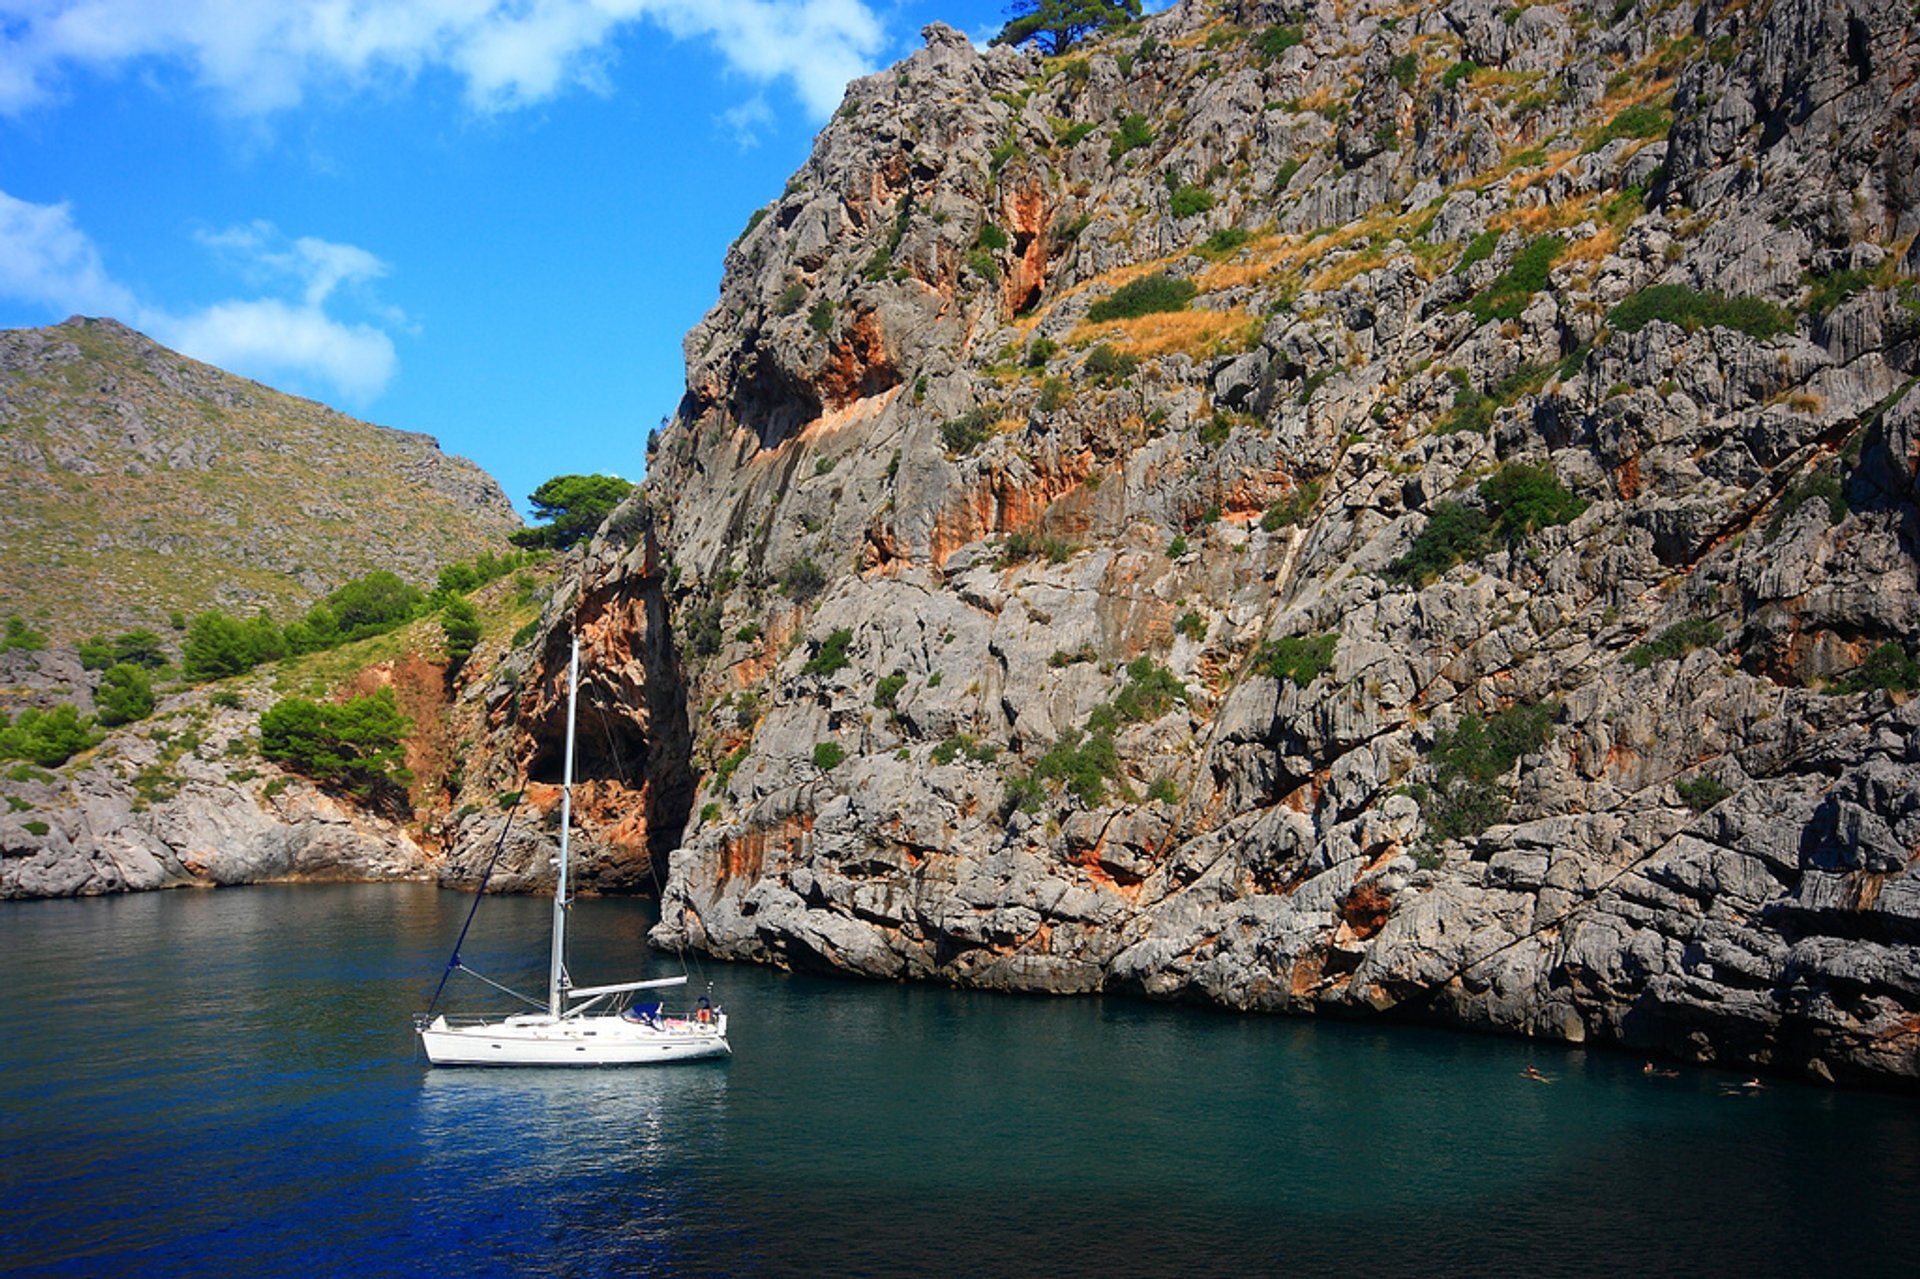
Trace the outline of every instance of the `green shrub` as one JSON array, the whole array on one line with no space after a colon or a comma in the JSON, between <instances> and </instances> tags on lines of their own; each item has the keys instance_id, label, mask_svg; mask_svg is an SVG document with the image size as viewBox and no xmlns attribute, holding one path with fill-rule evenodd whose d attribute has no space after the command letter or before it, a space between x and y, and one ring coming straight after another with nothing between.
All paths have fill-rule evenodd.
<instances>
[{"instance_id":1,"label":"green shrub","mask_svg":"<svg viewBox=\"0 0 1920 1279\"><path fill-rule=\"evenodd\" d=\"M1688 808L1697 813L1704 813L1732 795L1733 791L1711 775L1703 774L1695 778L1676 782L1675 789L1680 799Z\"/></svg>"},{"instance_id":2,"label":"green shrub","mask_svg":"<svg viewBox=\"0 0 1920 1279\"><path fill-rule=\"evenodd\" d=\"M1697 648L1716 646L1724 636L1719 622L1699 617L1689 617L1666 629L1652 641L1635 646L1622 659L1637 669L1645 670L1658 661L1676 659Z\"/></svg>"},{"instance_id":3,"label":"green shrub","mask_svg":"<svg viewBox=\"0 0 1920 1279\"><path fill-rule=\"evenodd\" d=\"M94 695L100 724L111 727L145 719L154 709L155 699L150 676L145 668L131 663L118 663L107 668Z\"/></svg>"},{"instance_id":4,"label":"green shrub","mask_svg":"<svg viewBox=\"0 0 1920 1279\"><path fill-rule=\"evenodd\" d=\"M805 603L824 589L827 580L824 570L809 557L804 556L789 564L782 572L779 580L782 591L797 603Z\"/></svg>"},{"instance_id":5,"label":"green shrub","mask_svg":"<svg viewBox=\"0 0 1920 1279\"><path fill-rule=\"evenodd\" d=\"M1556 234L1549 234L1532 240L1516 255L1506 270L1468 304L1468 309L1482 323L1492 319L1517 319L1534 295L1547 287L1551 267L1566 248L1565 238Z\"/></svg>"},{"instance_id":6,"label":"green shrub","mask_svg":"<svg viewBox=\"0 0 1920 1279\"><path fill-rule=\"evenodd\" d=\"M1179 793L1175 782L1169 777L1161 775L1155 778L1148 788L1146 796L1147 800L1173 805L1179 802Z\"/></svg>"},{"instance_id":7,"label":"green shrub","mask_svg":"<svg viewBox=\"0 0 1920 1279\"><path fill-rule=\"evenodd\" d=\"M1199 427L1197 434L1199 443L1210 449L1217 448L1231 436L1232 424L1229 418L1217 413Z\"/></svg>"},{"instance_id":8,"label":"green shrub","mask_svg":"<svg viewBox=\"0 0 1920 1279\"><path fill-rule=\"evenodd\" d=\"M1139 114L1129 114L1122 119L1110 146L1110 161L1117 162L1128 152L1149 145L1153 140L1154 135L1144 116Z\"/></svg>"},{"instance_id":9,"label":"green shrub","mask_svg":"<svg viewBox=\"0 0 1920 1279\"><path fill-rule=\"evenodd\" d=\"M1452 273L1457 276L1462 275L1472 266L1481 261L1490 258L1496 250L1501 238L1501 232L1490 229L1479 233L1467 244Z\"/></svg>"},{"instance_id":10,"label":"green shrub","mask_svg":"<svg viewBox=\"0 0 1920 1279\"><path fill-rule=\"evenodd\" d=\"M35 819L23 822L23 828L29 833L38 837L44 837L51 831L48 823L41 820Z\"/></svg>"},{"instance_id":11,"label":"green shrub","mask_svg":"<svg viewBox=\"0 0 1920 1279\"><path fill-rule=\"evenodd\" d=\"M1298 487L1287 497L1267 508L1260 521L1261 528L1270 533L1302 523L1318 501L1321 488L1320 481L1314 480Z\"/></svg>"},{"instance_id":12,"label":"green shrub","mask_svg":"<svg viewBox=\"0 0 1920 1279\"><path fill-rule=\"evenodd\" d=\"M1485 553L1489 546L1492 522L1484 512L1452 500L1441 500L1434 505L1427 522L1407 552L1388 565L1385 572L1389 580L1422 586L1457 564Z\"/></svg>"},{"instance_id":13,"label":"green shrub","mask_svg":"<svg viewBox=\"0 0 1920 1279\"><path fill-rule=\"evenodd\" d=\"M1389 75L1404 89L1412 89L1417 79L1420 64L1418 55L1409 51L1393 58L1389 65Z\"/></svg>"},{"instance_id":14,"label":"green shrub","mask_svg":"<svg viewBox=\"0 0 1920 1279\"><path fill-rule=\"evenodd\" d=\"M1338 639L1337 632L1285 637L1266 643L1256 655L1254 670L1277 680L1286 680L1302 688L1311 684L1318 676L1331 670Z\"/></svg>"},{"instance_id":15,"label":"green shrub","mask_svg":"<svg viewBox=\"0 0 1920 1279\"><path fill-rule=\"evenodd\" d=\"M1128 722L1148 722L1159 718L1171 709L1176 700L1184 700L1187 694L1186 686L1167 668L1156 664L1150 657L1140 656L1126 666L1127 682L1112 703L1113 710L1121 720Z\"/></svg>"},{"instance_id":16,"label":"green shrub","mask_svg":"<svg viewBox=\"0 0 1920 1279\"><path fill-rule=\"evenodd\" d=\"M800 280L793 280L788 283L777 297L774 308L777 315L784 317L796 313L805 301L808 289Z\"/></svg>"},{"instance_id":17,"label":"green shrub","mask_svg":"<svg viewBox=\"0 0 1920 1279\"><path fill-rule=\"evenodd\" d=\"M1431 832L1440 839L1454 839L1476 834L1506 817L1509 802L1494 783L1525 755L1539 750L1551 737L1552 725L1560 710L1559 703L1517 704L1485 719L1475 713L1464 716L1454 728L1437 733L1429 761L1436 771L1434 788L1420 792L1422 810Z\"/></svg>"},{"instance_id":18,"label":"green shrub","mask_svg":"<svg viewBox=\"0 0 1920 1279\"><path fill-rule=\"evenodd\" d=\"M1672 121L1671 111L1667 108L1644 103L1628 106L1619 112L1588 141L1583 154L1595 152L1614 140L1625 138L1657 138L1666 135Z\"/></svg>"},{"instance_id":19,"label":"green shrub","mask_svg":"<svg viewBox=\"0 0 1920 1279\"><path fill-rule=\"evenodd\" d=\"M961 416L944 422L940 428L942 439L948 451L957 454L963 455L973 452L990 438L994 416L983 405L972 409Z\"/></svg>"},{"instance_id":20,"label":"green shrub","mask_svg":"<svg viewBox=\"0 0 1920 1279\"><path fill-rule=\"evenodd\" d=\"M1188 185L1179 187L1170 194L1170 210L1175 219L1185 219L1210 210L1214 207L1215 197L1206 188Z\"/></svg>"},{"instance_id":21,"label":"green shrub","mask_svg":"<svg viewBox=\"0 0 1920 1279\"><path fill-rule=\"evenodd\" d=\"M353 698L341 704L319 703L296 697L282 699L260 717L261 755L326 785L336 786L366 798L404 799L404 789L413 779L404 766L404 738L413 724L400 710L392 688L381 688L372 694Z\"/></svg>"},{"instance_id":22,"label":"green shrub","mask_svg":"<svg viewBox=\"0 0 1920 1279\"><path fill-rule=\"evenodd\" d=\"M443 607L440 620L449 661L457 666L471 656L482 636L482 628L476 609L462 596L453 596Z\"/></svg>"},{"instance_id":23,"label":"green shrub","mask_svg":"<svg viewBox=\"0 0 1920 1279\"><path fill-rule=\"evenodd\" d=\"M1478 486L1479 493L1495 516L1492 531L1495 540L1514 541L1526 534L1545 528L1569 523L1584 512L1590 503L1568 491L1560 483L1550 465L1514 462L1506 465Z\"/></svg>"},{"instance_id":24,"label":"green shrub","mask_svg":"<svg viewBox=\"0 0 1920 1279\"><path fill-rule=\"evenodd\" d=\"M904 688L907 682L906 674L896 672L879 679L876 683L872 704L876 707L891 710L895 708L898 695Z\"/></svg>"},{"instance_id":25,"label":"green shrub","mask_svg":"<svg viewBox=\"0 0 1920 1279\"><path fill-rule=\"evenodd\" d=\"M699 812L698 824L704 826L716 820L721 814L723 807L718 801L705 803Z\"/></svg>"},{"instance_id":26,"label":"green shrub","mask_svg":"<svg viewBox=\"0 0 1920 1279\"><path fill-rule=\"evenodd\" d=\"M1681 284L1659 284L1644 289L1621 302L1607 317L1607 325L1616 331L1631 333L1656 320L1672 323L1690 331L1703 327L1726 327L1762 340L1793 330L1793 317L1781 308L1754 297L1733 297L1703 293Z\"/></svg>"},{"instance_id":27,"label":"green shrub","mask_svg":"<svg viewBox=\"0 0 1920 1279\"><path fill-rule=\"evenodd\" d=\"M846 751L838 742L829 740L817 743L812 750L812 764L823 771L831 770L846 759Z\"/></svg>"},{"instance_id":28,"label":"green shrub","mask_svg":"<svg viewBox=\"0 0 1920 1279\"><path fill-rule=\"evenodd\" d=\"M1175 631L1196 643L1204 643L1209 629L1206 619L1196 611L1189 610L1181 615L1174 624Z\"/></svg>"},{"instance_id":29,"label":"green shrub","mask_svg":"<svg viewBox=\"0 0 1920 1279\"><path fill-rule=\"evenodd\" d=\"M1475 835L1504 820L1510 807L1504 795L1492 784L1460 778L1448 786L1432 791L1422 809L1430 833L1441 841L1459 839Z\"/></svg>"},{"instance_id":30,"label":"green shrub","mask_svg":"<svg viewBox=\"0 0 1920 1279\"><path fill-rule=\"evenodd\" d=\"M1162 271L1134 280L1092 305L1087 314L1087 320L1097 323L1110 320L1133 318L1149 314L1183 310L1197 293L1197 287L1192 281L1171 277Z\"/></svg>"},{"instance_id":31,"label":"green shrub","mask_svg":"<svg viewBox=\"0 0 1920 1279\"><path fill-rule=\"evenodd\" d=\"M1477 487L1487 509L1482 511L1448 499L1435 504L1428 522L1407 553L1387 566L1386 575L1390 580L1421 586L1456 565L1483 555L1498 541L1512 542L1532 531L1569 522L1585 511L1589 503L1565 490L1547 464L1508 463Z\"/></svg>"},{"instance_id":32,"label":"green shrub","mask_svg":"<svg viewBox=\"0 0 1920 1279\"><path fill-rule=\"evenodd\" d=\"M10 724L0 715L0 759L24 759L43 768L57 767L76 754L98 744L103 736L94 730L92 716L83 717L73 704L61 703L47 709L25 708ZM21 779L17 769L7 774L17 780Z\"/></svg>"},{"instance_id":33,"label":"green shrub","mask_svg":"<svg viewBox=\"0 0 1920 1279\"><path fill-rule=\"evenodd\" d=\"M1787 490L1765 532L1764 539L1769 544L1778 537L1788 519L1803 505L1816 499L1825 501L1830 525L1839 523L1846 518L1850 508L1845 493L1844 481L1836 469L1822 467L1797 482Z\"/></svg>"},{"instance_id":34,"label":"green shrub","mask_svg":"<svg viewBox=\"0 0 1920 1279\"><path fill-rule=\"evenodd\" d=\"M1268 27L1253 38L1253 43L1259 57L1265 61L1275 60L1289 49L1304 42L1304 27L1297 25L1276 24Z\"/></svg>"},{"instance_id":35,"label":"green shrub","mask_svg":"<svg viewBox=\"0 0 1920 1279\"><path fill-rule=\"evenodd\" d=\"M1106 783L1120 776L1119 757L1111 733L1097 732L1089 735L1079 730L1070 730L1036 763L1031 775L1035 781L1059 781L1087 807L1097 806L1105 797Z\"/></svg>"},{"instance_id":36,"label":"green shrub","mask_svg":"<svg viewBox=\"0 0 1920 1279\"><path fill-rule=\"evenodd\" d=\"M1036 410L1047 414L1056 411L1071 400L1071 385L1064 377L1047 377L1041 384L1040 393L1036 400Z\"/></svg>"},{"instance_id":37,"label":"green shrub","mask_svg":"<svg viewBox=\"0 0 1920 1279\"><path fill-rule=\"evenodd\" d=\"M89 669L102 669L122 663L133 664L149 670L157 670L167 665L169 661L161 635L149 629L140 629L123 633L111 640L96 636L80 643L79 653L83 666Z\"/></svg>"},{"instance_id":38,"label":"green shrub","mask_svg":"<svg viewBox=\"0 0 1920 1279\"><path fill-rule=\"evenodd\" d=\"M816 675L824 677L852 665L846 651L854 636L851 628L836 628L822 642L801 669L801 676Z\"/></svg>"},{"instance_id":39,"label":"green shrub","mask_svg":"<svg viewBox=\"0 0 1920 1279\"><path fill-rule=\"evenodd\" d=\"M1112 384L1130 377L1138 368L1138 358L1122 354L1109 344L1101 343L1089 352L1083 364L1083 369L1087 375L1104 384Z\"/></svg>"},{"instance_id":40,"label":"green shrub","mask_svg":"<svg viewBox=\"0 0 1920 1279\"><path fill-rule=\"evenodd\" d=\"M29 626L27 622L16 614L8 616L5 623L4 638L0 638L0 651L45 649L48 642L45 634Z\"/></svg>"},{"instance_id":41,"label":"green shrub","mask_svg":"<svg viewBox=\"0 0 1920 1279\"><path fill-rule=\"evenodd\" d=\"M982 224L976 243L979 247L994 251L1005 249L1011 242L1005 231L990 221Z\"/></svg>"},{"instance_id":42,"label":"green shrub","mask_svg":"<svg viewBox=\"0 0 1920 1279\"><path fill-rule=\"evenodd\" d=\"M1216 261L1222 260L1251 240L1251 233L1239 227L1228 227L1213 231L1198 247L1198 252L1203 256Z\"/></svg>"},{"instance_id":43,"label":"green shrub","mask_svg":"<svg viewBox=\"0 0 1920 1279\"><path fill-rule=\"evenodd\" d=\"M1184 536L1176 534L1170 541L1165 552L1169 559L1177 559L1186 554L1188 549L1188 544Z\"/></svg>"},{"instance_id":44,"label":"green shrub","mask_svg":"<svg viewBox=\"0 0 1920 1279\"><path fill-rule=\"evenodd\" d=\"M808 326L817 334L824 337L832 332L835 307L832 300L824 297L817 300L809 310L807 320Z\"/></svg>"},{"instance_id":45,"label":"green shrub","mask_svg":"<svg viewBox=\"0 0 1920 1279\"><path fill-rule=\"evenodd\" d=\"M1889 691L1910 692L1920 687L1920 665L1898 643L1888 642L1879 645L1859 667L1845 675L1831 686L1830 691L1837 694L1848 694L1877 689Z\"/></svg>"},{"instance_id":46,"label":"green shrub","mask_svg":"<svg viewBox=\"0 0 1920 1279\"><path fill-rule=\"evenodd\" d=\"M1056 135L1056 145L1065 149L1070 149L1076 146L1088 136L1096 130L1097 126L1094 122L1084 121L1070 126Z\"/></svg>"},{"instance_id":47,"label":"green shrub","mask_svg":"<svg viewBox=\"0 0 1920 1279\"><path fill-rule=\"evenodd\" d=\"M1434 429L1440 434L1467 432L1484 435L1491 429L1497 403L1471 385L1463 369L1448 370L1456 383L1456 392L1451 408Z\"/></svg>"},{"instance_id":48,"label":"green shrub","mask_svg":"<svg viewBox=\"0 0 1920 1279\"><path fill-rule=\"evenodd\" d=\"M1035 339L1029 346L1025 362L1029 368L1041 368L1059 352L1059 344L1051 338L1041 337Z\"/></svg>"},{"instance_id":49,"label":"green shrub","mask_svg":"<svg viewBox=\"0 0 1920 1279\"><path fill-rule=\"evenodd\" d=\"M1480 69L1475 62L1465 60L1454 63L1442 76L1441 81L1446 88L1451 89L1468 79Z\"/></svg>"}]
</instances>

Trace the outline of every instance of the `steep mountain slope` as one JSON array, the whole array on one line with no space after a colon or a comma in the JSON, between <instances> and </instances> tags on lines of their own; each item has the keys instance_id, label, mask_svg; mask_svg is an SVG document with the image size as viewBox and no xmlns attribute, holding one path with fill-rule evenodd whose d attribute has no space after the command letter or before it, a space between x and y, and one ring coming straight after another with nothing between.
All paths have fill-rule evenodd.
<instances>
[{"instance_id":1,"label":"steep mountain slope","mask_svg":"<svg viewBox=\"0 0 1920 1279\"><path fill-rule=\"evenodd\" d=\"M428 583L439 566L494 548L520 522L496 483L473 463L442 454L431 438L366 424L180 356L111 320L74 319L48 329L0 331L0 597L58 641L141 626L164 629L172 612L194 613L215 605L243 615L262 608L286 617L343 582L380 568Z\"/></svg>"},{"instance_id":2,"label":"steep mountain slope","mask_svg":"<svg viewBox=\"0 0 1920 1279\"><path fill-rule=\"evenodd\" d=\"M765 961L1032 990L1132 990L1249 1008L1393 1013L1854 1079L1920 1075L1920 701L1910 697L1920 619L1916 270L1915 23L1907 8L1814 0L1745 5L1457 2L1443 7L1186 3L1062 60L974 47L939 26L906 64L855 84L803 170L732 248L718 306L688 338L688 398L651 447L648 484L590 556L579 596L549 613L548 683L561 623L576 617L622 673L597 703L676 800L648 808L652 856L673 845L662 938Z\"/></svg>"}]
</instances>

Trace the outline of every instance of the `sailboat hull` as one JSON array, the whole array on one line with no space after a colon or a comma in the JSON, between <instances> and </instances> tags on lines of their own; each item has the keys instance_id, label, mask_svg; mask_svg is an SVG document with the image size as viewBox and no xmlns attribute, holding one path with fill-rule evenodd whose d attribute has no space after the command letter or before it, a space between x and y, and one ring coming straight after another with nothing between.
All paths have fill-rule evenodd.
<instances>
[{"instance_id":1,"label":"sailboat hull","mask_svg":"<svg viewBox=\"0 0 1920 1279\"><path fill-rule=\"evenodd\" d=\"M656 1025L616 1016L577 1017L558 1020L539 1015L458 1024L441 1015L420 1030L421 1043L433 1065L577 1067L649 1065L729 1056L724 1013L709 1021L666 1019Z\"/></svg>"}]
</instances>

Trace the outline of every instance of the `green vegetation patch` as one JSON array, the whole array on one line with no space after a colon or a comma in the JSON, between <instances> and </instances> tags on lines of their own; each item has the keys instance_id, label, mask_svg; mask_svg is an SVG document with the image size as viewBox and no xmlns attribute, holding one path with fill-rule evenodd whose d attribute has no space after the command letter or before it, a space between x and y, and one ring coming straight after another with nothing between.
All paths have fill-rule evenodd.
<instances>
[{"instance_id":1,"label":"green vegetation patch","mask_svg":"<svg viewBox=\"0 0 1920 1279\"><path fill-rule=\"evenodd\" d=\"M260 717L261 754L324 785L339 787L366 799L383 798L403 800L412 776L404 767L404 739L413 722L400 711L391 687L335 705L294 697L282 699Z\"/></svg>"},{"instance_id":2,"label":"green vegetation patch","mask_svg":"<svg viewBox=\"0 0 1920 1279\"><path fill-rule=\"evenodd\" d=\"M1321 675L1331 671L1339 634L1330 632L1286 637L1264 644L1255 657L1255 670L1276 680L1284 680L1304 689Z\"/></svg>"},{"instance_id":3,"label":"green vegetation patch","mask_svg":"<svg viewBox=\"0 0 1920 1279\"><path fill-rule=\"evenodd\" d=\"M1665 629L1653 640L1631 648L1622 660L1642 671L1659 661L1676 659L1695 649L1715 647L1723 637L1722 627L1717 621L1699 617L1689 617Z\"/></svg>"},{"instance_id":4,"label":"green vegetation patch","mask_svg":"<svg viewBox=\"0 0 1920 1279\"><path fill-rule=\"evenodd\" d=\"M1422 586L1452 567L1485 554L1499 541L1513 542L1531 532L1572 521L1587 509L1588 502L1565 489L1547 464L1509 463L1477 487L1486 510L1450 500L1437 501L1426 524L1407 553L1386 566L1388 579Z\"/></svg>"},{"instance_id":5,"label":"green vegetation patch","mask_svg":"<svg viewBox=\"0 0 1920 1279\"><path fill-rule=\"evenodd\" d=\"M1850 694L1878 689L1890 692L1911 692L1920 687L1920 665L1899 643L1887 642L1878 646L1860 666L1832 684L1828 690L1835 694Z\"/></svg>"},{"instance_id":6,"label":"green vegetation patch","mask_svg":"<svg viewBox=\"0 0 1920 1279\"><path fill-rule=\"evenodd\" d=\"M1761 299L1748 296L1732 297L1700 292L1682 284L1658 284L1642 290L1619 304L1607 317L1606 325L1618 332L1632 333L1657 320L1675 324L1690 332L1703 327L1725 327L1762 340L1793 330L1793 317L1783 309Z\"/></svg>"},{"instance_id":7,"label":"green vegetation patch","mask_svg":"<svg viewBox=\"0 0 1920 1279\"><path fill-rule=\"evenodd\" d=\"M26 760L43 768L57 767L76 754L98 744L103 736L94 730L94 717L81 715L73 704L61 703L47 709L25 708L10 722L0 713L0 759ZM21 779L20 769L7 774L17 780Z\"/></svg>"},{"instance_id":8,"label":"green vegetation patch","mask_svg":"<svg viewBox=\"0 0 1920 1279\"><path fill-rule=\"evenodd\" d=\"M1197 286L1191 281L1172 277L1162 271L1132 281L1091 306L1087 314L1088 321L1097 323L1112 320L1135 318L1149 314L1184 310L1197 293Z\"/></svg>"},{"instance_id":9,"label":"green vegetation patch","mask_svg":"<svg viewBox=\"0 0 1920 1279\"><path fill-rule=\"evenodd\" d=\"M851 628L836 628L818 646L800 671L803 676L811 675L828 676L852 664L846 652L854 637Z\"/></svg>"},{"instance_id":10,"label":"green vegetation patch","mask_svg":"<svg viewBox=\"0 0 1920 1279\"><path fill-rule=\"evenodd\" d=\"M1117 162L1130 151L1148 146L1153 140L1155 134L1142 114L1129 114L1122 119L1109 148L1110 161Z\"/></svg>"},{"instance_id":11,"label":"green vegetation patch","mask_svg":"<svg viewBox=\"0 0 1920 1279\"><path fill-rule=\"evenodd\" d=\"M1672 124L1672 113L1670 107L1650 104L1637 104L1625 108L1618 113L1590 138L1582 154L1590 154L1618 139L1650 139L1665 136Z\"/></svg>"},{"instance_id":12,"label":"green vegetation patch","mask_svg":"<svg viewBox=\"0 0 1920 1279\"><path fill-rule=\"evenodd\" d=\"M1468 310L1482 323L1492 319L1508 320L1518 318L1534 295L1548 287L1550 268L1566 249L1566 240L1558 234L1548 234L1531 241L1517 253L1507 269L1468 304Z\"/></svg>"},{"instance_id":13,"label":"green vegetation patch","mask_svg":"<svg viewBox=\"0 0 1920 1279\"><path fill-rule=\"evenodd\" d=\"M1697 813L1704 813L1732 795L1733 791L1710 774L1703 774L1695 778L1676 782L1675 789L1680 799L1688 808Z\"/></svg>"},{"instance_id":14,"label":"green vegetation patch","mask_svg":"<svg viewBox=\"0 0 1920 1279\"><path fill-rule=\"evenodd\" d=\"M940 427L942 440L949 452L963 456L976 450L990 438L994 415L985 406L977 406L961 416L947 420Z\"/></svg>"}]
</instances>

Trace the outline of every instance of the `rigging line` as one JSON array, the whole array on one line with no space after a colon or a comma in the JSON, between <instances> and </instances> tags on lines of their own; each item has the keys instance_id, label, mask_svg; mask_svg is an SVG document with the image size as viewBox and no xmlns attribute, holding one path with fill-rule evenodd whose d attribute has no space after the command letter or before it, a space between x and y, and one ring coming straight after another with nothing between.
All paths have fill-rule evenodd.
<instances>
[{"instance_id":1,"label":"rigging line","mask_svg":"<svg viewBox=\"0 0 1920 1279\"><path fill-rule=\"evenodd\" d=\"M523 784L507 814L493 852L476 889L474 897L450 957L424 1015L430 1018L450 976L457 968L473 973L461 963L460 952L492 874L502 853L516 813L525 796L526 788Z\"/></svg>"},{"instance_id":2,"label":"rigging line","mask_svg":"<svg viewBox=\"0 0 1920 1279\"><path fill-rule=\"evenodd\" d=\"M457 965L458 970L465 972L480 982L513 997L530 1006L545 1010L546 1003L528 996L488 977L462 963Z\"/></svg>"}]
</instances>

